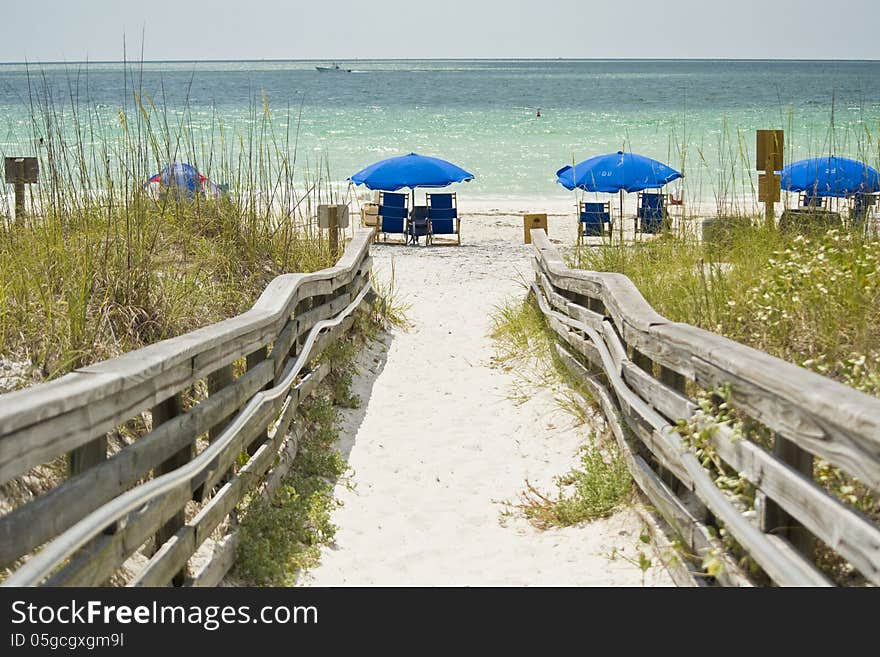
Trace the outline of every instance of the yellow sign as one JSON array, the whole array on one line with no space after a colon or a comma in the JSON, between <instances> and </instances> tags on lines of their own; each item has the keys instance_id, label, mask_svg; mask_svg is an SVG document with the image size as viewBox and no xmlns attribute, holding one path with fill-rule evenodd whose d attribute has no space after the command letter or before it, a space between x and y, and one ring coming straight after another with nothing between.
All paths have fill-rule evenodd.
<instances>
[{"instance_id":1,"label":"yellow sign","mask_svg":"<svg viewBox=\"0 0 880 657\"><path fill-rule=\"evenodd\" d=\"M757 130L757 144L756 169L760 171L777 171L782 170L784 163L783 157L784 143L784 130Z\"/></svg>"},{"instance_id":2,"label":"yellow sign","mask_svg":"<svg viewBox=\"0 0 880 657\"><path fill-rule=\"evenodd\" d=\"M524 228L524 244L531 244L530 230L535 229L543 229L546 233L548 228L547 215L543 213L541 214L523 214Z\"/></svg>"}]
</instances>

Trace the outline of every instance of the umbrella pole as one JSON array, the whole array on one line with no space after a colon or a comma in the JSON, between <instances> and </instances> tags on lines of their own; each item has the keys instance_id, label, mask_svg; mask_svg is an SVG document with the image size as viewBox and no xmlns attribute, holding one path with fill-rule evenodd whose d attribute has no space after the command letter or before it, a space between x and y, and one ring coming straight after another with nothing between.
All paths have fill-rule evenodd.
<instances>
[{"instance_id":1,"label":"umbrella pole","mask_svg":"<svg viewBox=\"0 0 880 657\"><path fill-rule=\"evenodd\" d=\"M621 188L619 191L619 203L620 225L620 240L622 245L624 241L624 235L623 231L624 221L623 205L624 199L624 192Z\"/></svg>"}]
</instances>

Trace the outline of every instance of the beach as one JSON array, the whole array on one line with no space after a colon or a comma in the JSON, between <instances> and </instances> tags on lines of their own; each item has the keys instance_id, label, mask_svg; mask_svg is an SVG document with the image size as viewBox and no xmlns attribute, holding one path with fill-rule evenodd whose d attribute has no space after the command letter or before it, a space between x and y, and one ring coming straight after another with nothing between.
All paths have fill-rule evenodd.
<instances>
[{"instance_id":1,"label":"beach","mask_svg":"<svg viewBox=\"0 0 880 657\"><path fill-rule=\"evenodd\" d=\"M516 503L527 481L544 491L555 491L554 479L577 465L579 448L590 440L595 426L580 425L555 402L552 389L534 389L525 404L512 400L517 376L493 365L495 349L490 333L492 312L505 301L525 298L525 281L531 280L530 247L523 244L522 216L490 203L477 208L463 200L462 247L375 245L372 250L377 278L387 282L393 272L398 298L409 304L407 329L395 328L361 355L354 390L362 402L355 410L342 410L340 448L352 469L350 478L337 484L336 495L341 504L331 518L338 527L335 543L322 551L321 564L300 577L298 584L322 586L396 585L531 586L662 586L673 583L656 554L639 539L646 530L639 499L607 518L570 527L539 531L507 503ZM575 219L561 215L549 217L550 238L570 244L575 238ZM653 564L643 576L638 564L638 554L645 551Z\"/></svg>"}]
</instances>

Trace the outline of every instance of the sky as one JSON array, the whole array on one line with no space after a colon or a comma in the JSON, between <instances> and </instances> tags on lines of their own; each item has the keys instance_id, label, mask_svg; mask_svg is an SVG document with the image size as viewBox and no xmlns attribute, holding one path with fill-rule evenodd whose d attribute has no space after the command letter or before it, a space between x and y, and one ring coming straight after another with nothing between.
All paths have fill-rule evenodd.
<instances>
[{"instance_id":1,"label":"sky","mask_svg":"<svg viewBox=\"0 0 880 657\"><path fill-rule=\"evenodd\" d=\"M0 62L91 61L134 59L159 60L250 59L318 59L325 60L463 58L625 58L880 59L880 0L666 0L503 0L307 0L198 0L187 2L163 0L0 0Z\"/></svg>"}]
</instances>

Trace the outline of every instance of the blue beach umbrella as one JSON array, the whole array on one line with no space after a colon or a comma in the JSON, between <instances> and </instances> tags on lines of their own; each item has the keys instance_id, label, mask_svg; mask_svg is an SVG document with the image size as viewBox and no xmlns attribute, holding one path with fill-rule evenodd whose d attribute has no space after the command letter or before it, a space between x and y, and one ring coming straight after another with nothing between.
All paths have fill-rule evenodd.
<instances>
[{"instance_id":1,"label":"blue beach umbrella","mask_svg":"<svg viewBox=\"0 0 880 657\"><path fill-rule=\"evenodd\" d=\"M880 173L870 165L847 158L831 156L801 160L785 166L782 171L780 184L783 191L808 192L821 197L844 197L859 193L867 194L880 191Z\"/></svg>"},{"instance_id":2,"label":"blue beach umbrella","mask_svg":"<svg viewBox=\"0 0 880 657\"><path fill-rule=\"evenodd\" d=\"M620 152L611 153L590 158L573 166L566 166L557 171L557 183L570 190L577 188L592 192L614 193L619 191L632 192L661 187L670 182L682 177L682 174L661 162L638 154Z\"/></svg>"},{"instance_id":3,"label":"blue beach umbrella","mask_svg":"<svg viewBox=\"0 0 880 657\"><path fill-rule=\"evenodd\" d=\"M453 183L464 182L474 179L474 175L443 159L410 153L410 154L378 161L352 175L349 180L358 185L362 184L372 190L396 191L405 187L413 189L417 187L438 188L445 187Z\"/></svg>"}]
</instances>

